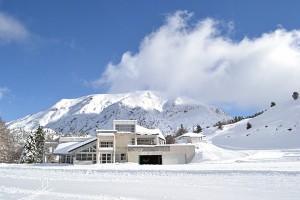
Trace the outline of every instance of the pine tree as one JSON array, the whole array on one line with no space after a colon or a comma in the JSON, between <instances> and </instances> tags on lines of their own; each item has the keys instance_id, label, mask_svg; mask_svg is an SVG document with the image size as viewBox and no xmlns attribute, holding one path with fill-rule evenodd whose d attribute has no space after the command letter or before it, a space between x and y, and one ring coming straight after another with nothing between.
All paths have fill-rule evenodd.
<instances>
[{"instance_id":1,"label":"pine tree","mask_svg":"<svg viewBox=\"0 0 300 200\"><path fill-rule=\"evenodd\" d=\"M33 134L34 133L30 133L28 137L27 138L23 151L22 156L20 162L23 163L34 163L36 162L37 154L36 147L35 138Z\"/></svg>"},{"instance_id":2,"label":"pine tree","mask_svg":"<svg viewBox=\"0 0 300 200\"><path fill-rule=\"evenodd\" d=\"M176 133L176 137L177 137L184 134L188 132L186 128L183 127L183 124L181 124L179 129L178 129Z\"/></svg>"},{"instance_id":3,"label":"pine tree","mask_svg":"<svg viewBox=\"0 0 300 200\"><path fill-rule=\"evenodd\" d=\"M202 131L202 129L200 125L198 123L196 127L196 129L192 132L197 133L203 132Z\"/></svg>"},{"instance_id":4,"label":"pine tree","mask_svg":"<svg viewBox=\"0 0 300 200\"><path fill-rule=\"evenodd\" d=\"M14 151L13 144L13 138L6 126L4 121L0 118L0 163L2 162L7 163L12 162L13 158Z\"/></svg>"},{"instance_id":5,"label":"pine tree","mask_svg":"<svg viewBox=\"0 0 300 200\"><path fill-rule=\"evenodd\" d=\"M45 146L44 148L45 142L45 133L42 126L39 126L35 134L35 138L36 152L37 153L36 156L36 162L38 163L42 163L43 161L43 159L45 151Z\"/></svg>"}]
</instances>

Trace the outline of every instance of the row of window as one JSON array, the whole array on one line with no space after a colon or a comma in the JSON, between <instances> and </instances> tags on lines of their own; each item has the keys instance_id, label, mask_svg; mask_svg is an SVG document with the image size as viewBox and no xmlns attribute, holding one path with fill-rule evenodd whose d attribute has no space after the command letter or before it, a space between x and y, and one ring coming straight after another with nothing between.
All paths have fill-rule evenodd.
<instances>
[{"instance_id":1,"label":"row of window","mask_svg":"<svg viewBox=\"0 0 300 200\"><path fill-rule=\"evenodd\" d=\"M76 160L81 161L95 161L96 159L96 154L76 154Z\"/></svg>"},{"instance_id":2,"label":"row of window","mask_svg":"<svg viewBox=\"0 0 300 200\"><path fill-rule=\"evenodd\" d=\"M113 147L113 142L100 142L100 145L99 146L103 148L104 146L104 148L107 147Z\"/></svg>"},{"instance_id":3,"label":"row of window","mask_svg":"<svg viewBox=\"0 0 300 200\"><path fill-rule=\"evenodd\" d=\"M154 139L152 138L137 138L137 145L153 145L154 143ZM132 142L133 146L135 144L135 140L133 137Z\"/></svg>"},{"instance_id":4,"label":"row of window","mask_svg":"<svg viewBox=\"0 0 300 200\"><path fill-rule=\"evenodd\" d=\"M96 154L76 154L76 160L79 161L96 161ZM104 153L100 154L100 163L112 163L112 154L107 154ZM116 162L122 162L126 161L126 154L116 154L116 159L115 157ZM68 156L68 160L70 163L70 159Z\"/></svg>"},{"instance_id":5,"label":"row of window","mask_svg":"<svg viewBox=\"0 0 300 200\"><path fill-rule=\"evenodd\" d=\"M117 124L116 126L115 124L115 129L118 131L123 132L121 131L126 132L135 132L135 125L125 124Z\"/></svg>"}]
</instances>

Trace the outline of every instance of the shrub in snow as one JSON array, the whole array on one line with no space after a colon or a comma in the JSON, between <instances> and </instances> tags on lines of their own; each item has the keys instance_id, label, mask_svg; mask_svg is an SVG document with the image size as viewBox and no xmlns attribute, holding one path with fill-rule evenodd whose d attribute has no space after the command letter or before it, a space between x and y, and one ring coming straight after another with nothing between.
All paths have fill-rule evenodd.
<instances>
[{"instance_id":1,"label":"shrub in snow","mask_svg":"<svg viewBox=\"0 0 300 200\"><path fill-rule=\"evenodd\" d=\"M271 107L273 107L277 104L275 102L271 102Z\"/></svg>"},{"instance_id":2,"label":"shrub in snow","mask_svg":"<svg viewBox=\"0 0 300 200\"><path fill-rule=\"evenodd\" d=\"M252 125L249 121L246 126L247 130L248 129L252 128Z\"/></svg>"},{"instance_id":3,"label":"shrub in snow","mask_svg":"<svg viewBox=\"0 0 300 200\"><path fill-rule=\"evenodd\" d=\"M297 92L293 92L293 95L292 96L294 100L297 100L299 96L299 93Z\"/></svg>"}]
</instances>

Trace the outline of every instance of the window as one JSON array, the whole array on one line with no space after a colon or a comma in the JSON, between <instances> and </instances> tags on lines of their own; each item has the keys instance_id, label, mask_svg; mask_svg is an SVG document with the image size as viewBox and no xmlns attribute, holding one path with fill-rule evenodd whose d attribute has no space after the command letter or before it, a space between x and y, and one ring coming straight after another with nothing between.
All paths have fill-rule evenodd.
<instances>
[{"instance_id":1,"label":"window","mask_svg":"<svg viewBox=\"0 0 300 200\"><path fill-rule=\"evenodd\" d=\"M122 161L126 161L126 154L121 154L120 159Z\"/></svg>"},{"instance_id":2,"label":"window","mask_svg":"<svg viewBox=\"0 0 300 200\"><path fill-rule=\"evenodd\" d=\"M59 158L61 159L60 162L63 163L68 163L72 164L72 161L73 157L69 155L63 155Z\"/></svg>"},{"instance_id":3,"label":"window","mask_svg":"<svg viewBox=\"0 0 300 200\"><path fill-rule=\"evenodd\" d=\"M135 125L125 124L116 124L115 127L116 130L122 132L122 131L127 132L135 132Z\"/></svg>"},{"instance_id":4,"label":"window","mask_svg":"<svg viewBox=\"0 0 300 200\"><path fill-rule=\"evenodd\" d=\"M87 154L87 160L91 161L93 158L93 154Z\"/></svg>"},{"instance_id":5,"label":"window","mask_svg":"<svg viewBox=\"0 0 300 200\"><path fill-rule=\"evenodd\" d=\"M96 144L95 146L86 148L81 151L82 152L96 152Z\"/></svg>"},{"instance_id":6,"label":"window","mask_svg":"<svg viewBox=\"0 0 300 200\"><path fill-rule=\"evenodd\" d=\"M94 154L91 153L89 154L76 154L76 160L79 161L96 161L96 154L92 153Z\"/></svg>"},{"instance_id":7,"label":"window","mask_svg":"<svg viewBox=\"0 0 300 200\"><path fill-rule=\"evenodd\" d=\"M110 154L102 154L101 153L100 158L101 163L112 163L112 155Z\"/></svg>"},{"instance_id":8,"label":"window","mask_svg":"<svg viewBox=\"0 0 300 200\"><path fill-rule=\"evenodd\" d=\"M140 145L149 145L154 144L154 139L150 138L137 138L137 144Z\"/></svg>"},{"instance_id":9,"label":"window","mask_svg":"<svg viewBox=\"0 0 300 200\"><path fill-rule=\"evenodd\" d=\"M113 142L100 142L100 147L105 147L103 148L108 147L113 147Z\"/></svg>"},{"instance_id":10,"label":"window","mask_svg":"<svg viewBox=\"0 0 300 200\"><path fill-rule=\"evenodd\" d=\"M82 154L82 161L83 161L87 160L87 154Z\"/></svg>"},{"instance_id":11,"label":"window","mask_svg":"<svg viewBox=\"0 0 300 200\"><path fill-rule=\"evenodd\" d=\"M155 144L154 141L154 139L152 138L137 138L137 145L151 145ZM132 141L132 145L135 145L135 140L133 137Z\"/></svg>"},{"instance_id":12,"label":"window","mask_svg":"<svg viewBox=\"0 0 300 200\"><path fill-rule=\"evenodd\" d=\"M118 154L114 155L117 156L115 158L116 160L115 161L120 163L125 162L126 162L126 157L127 157L125 153L120 153L122 154Z\"/></svg>"}]
</instances>

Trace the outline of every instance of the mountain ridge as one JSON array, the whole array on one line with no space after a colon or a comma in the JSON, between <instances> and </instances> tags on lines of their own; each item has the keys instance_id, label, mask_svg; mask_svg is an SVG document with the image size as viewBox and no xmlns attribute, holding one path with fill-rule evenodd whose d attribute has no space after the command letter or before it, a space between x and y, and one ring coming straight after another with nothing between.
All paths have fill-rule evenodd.
<instances>
[{"instance_id":1,"label":"mountain ridge","mask_svg":"<svg viewBox=\"0 0 300 200\"><path fill-rule=\"evenodd\" d=\"M73 99L62 99L48 109L42 111L7 123L9 129L22 128L26 130L31 131L35 129L40 125L57 132L63 133L78 132L86 132L93 135L96 129L111 129L113 119L136 119L139 124L147 128L159 128L165 135L174 133L181 123L186 127L190 128L198 124L204 127L211 126L217 122L233 118L220 109L214 106L209 106L185 97L176 97L170 98L164 93L153 91L137 91L137 92L118 94L97 94L89 95Z\"/></svg>"}]
</instances>

